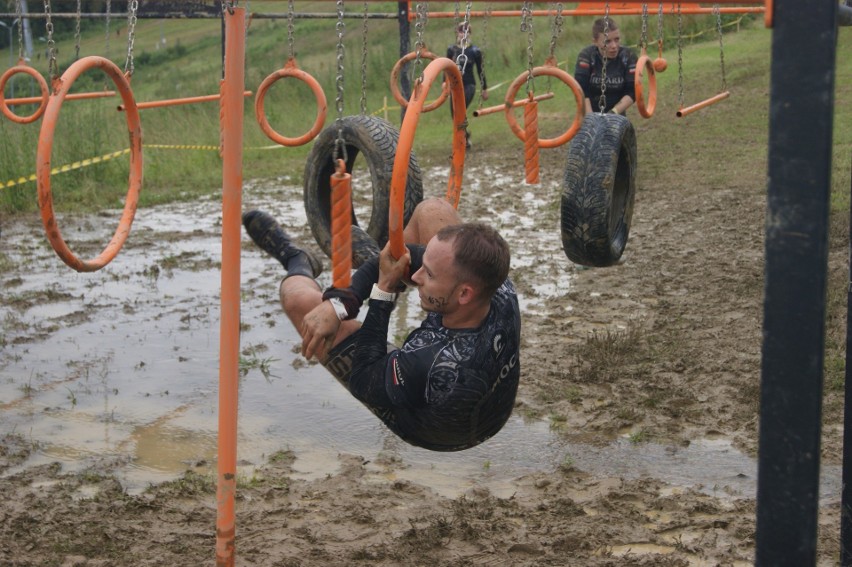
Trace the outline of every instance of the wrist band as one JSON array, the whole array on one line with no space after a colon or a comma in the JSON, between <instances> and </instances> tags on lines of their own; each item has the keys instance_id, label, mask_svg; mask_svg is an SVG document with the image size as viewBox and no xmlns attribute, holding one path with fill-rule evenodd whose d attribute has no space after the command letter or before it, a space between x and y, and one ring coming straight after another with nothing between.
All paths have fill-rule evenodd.
<instances>
[{"instance_id":1,"label":"wrist band","mask_svg":"<svg viewBox=\"0 0 852 567\"><path fill-rule=\"evenodd\" d=\"M373 284L372 290L370 294L370 300L376 300L390 302L395 302L397 298L398 294L394 293L386 292L380 289L377 284Z\"/></svg>"},{"instance_id":2,"label":"wrist band","mask_svg":"<svg viewBox=\"0 0 852 567\"><path fill-rule=\"evenodd\" d=\"M341 300L336 297L332 297L329 301L333 307L339 320L342 321L346 320L348 317L348 313L346 308Z\"/></svg>"},{"instance_id":3,"label":"wrist band","mask_svg":"<svg viewBox=\"0 0 852 567\"><path fill-rule=\"evenodd\" d=\"M340 320L350 320L357 317L362 300L358 298L352 290L347 288L337 288L331 287L324 292L322 298L324 300L338 299L340 304L346 310L346 315ZM340 312L335 304L336 312L340 318Z\"/></svg>"}]
</instances>

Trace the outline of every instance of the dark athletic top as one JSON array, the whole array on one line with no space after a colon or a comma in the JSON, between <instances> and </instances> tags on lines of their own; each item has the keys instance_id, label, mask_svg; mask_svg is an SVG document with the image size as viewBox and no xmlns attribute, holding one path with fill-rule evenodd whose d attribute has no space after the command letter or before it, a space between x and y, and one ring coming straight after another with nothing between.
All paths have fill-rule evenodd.
<instances>
[{"instance_id":1,"label":"dark athletic top","mask_svg":"<svg viewBox=\"0 0 852 567\"><path fill-rule=\"evenodd\" d=\"M487 84L483 68L483 55L480 49L476 45L471 45L465 48L464 53L467 58L467 62L462 73L463 86L473 85L475 88L476 82L476 77L479 77L482 90L487 90ZM445 56L458 64L457 58L461 55L462 51L461 47L457 45L450 45ZM476 69L476 76L474 73L474 66Z\"/></svg>"},{"instance_id":2,"label":"dark athletic top","mask_svg":"<svg viewBox=\"0 0 852 567\"><path fill-rule=\"evenodd\" d=\"M391 302L371 301L363 326L356 334L356 352L349 381L350 392L378 415L392 431L411 444L436 451L452 451L465 449L481 443L498 432L509 418L513 408L519 381L520 314L516 293L512 283L507 279L492 298L490 312L479 327L468 329L449 329L443 326L441 314L429 313L419 328L411 332L400 349L388 351L387 339L389 319L394 306ZM410 245L412 274L421 266L424 247ZM377 264L374 260L359 269L358 275L372 264L377 276ZM362 288L358 295L363 298L370 293ZM353 289L358 285L353 275Z\"/></svg>"},{"instance_id":3,"label":"dark athletic top","mask_svg":"<svg viewBox=\"0 0 852 567\"><path fill-rule=\"evenodd\" d=\"M626 94L635 101L635 72L637 57L631 50L621 47L616 57L607 60L606 73L606 103L605 112L611 110ZM600 112L599 103L601 92L603 60L597 45L590 45L582 50L578 57L575 69L574 77L581 87L586 98L589 98L594 112Z\"/></svg>"}]
</instances>

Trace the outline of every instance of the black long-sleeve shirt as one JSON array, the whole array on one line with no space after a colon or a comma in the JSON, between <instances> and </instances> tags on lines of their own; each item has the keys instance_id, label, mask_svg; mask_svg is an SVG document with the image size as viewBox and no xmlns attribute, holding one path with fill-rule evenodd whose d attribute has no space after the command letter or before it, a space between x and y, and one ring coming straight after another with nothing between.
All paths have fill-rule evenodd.
<instances>
[{"instance_id":1,"label":"black long-sleeve shirt","mask_svg":"<svg viewBox=\"0 0 852 567\"><path fill-rule=\"evenodd\" d=\"M519 383L520 316L516 293L508 278L494 295L488 315L478 327L469 329L450 329L443 326L441 314L429 313L419 328L411 332L400 349L388 352L387 339L389 321L394 303L372 300L362 327L356 334L356 353L349 381L350 392L382 418L392 431L411 444L437 451L456 451L479 444L498 432L511 415ZM378 264L374 258L353 274L352 289L361 298L367 297L372 284L378 279ZM423 247L411 246L411 274L420 269Z\"/></svg>"},{"instance_id":2,"label":"black long-sleeve shirt","mask_svg":"<svg viewBox=\"0 0 852 567\"><path fill-rule=\"evenodd\" d=\"M635 72L637 57L631 50L622 47L614 58L607 59L606 72L605 112L610 110L626 95L630 96L635 102ZM582 50L577 59L574 76L584 93L585 97L589 99L594 112L600 112L599 102L603 81L603 59L597 46L592 44Z\"/></svg>"}]
</instances>

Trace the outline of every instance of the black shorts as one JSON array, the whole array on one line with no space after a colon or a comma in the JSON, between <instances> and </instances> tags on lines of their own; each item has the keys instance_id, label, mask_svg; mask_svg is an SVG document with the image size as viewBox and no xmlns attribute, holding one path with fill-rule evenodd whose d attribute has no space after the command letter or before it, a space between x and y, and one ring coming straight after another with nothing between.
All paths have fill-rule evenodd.
<instances>
[{"instance_id":1,"label":"black shorts","mask_svg":"<svg viewBox=\"0 0 852 567\"><path fill-rule=\"evenodd\" d=\"M353 333L331 349L328 354L320 363L345 387L349 390L349 379L351 374L356 344L356 338L360 330ZM391 352L397 348L394 344L388 343L388 352Z\"/></svg>"}]
</instances>

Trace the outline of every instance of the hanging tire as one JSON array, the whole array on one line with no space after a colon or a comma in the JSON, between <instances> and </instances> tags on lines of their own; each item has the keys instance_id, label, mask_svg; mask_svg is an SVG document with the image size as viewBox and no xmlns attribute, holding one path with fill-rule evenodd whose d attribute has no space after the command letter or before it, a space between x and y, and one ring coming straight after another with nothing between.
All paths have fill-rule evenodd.
<instances>
[{"instance_id":1,"label":"hanging tire","mask_svg":"<svg viewBox=\"0 0 852 567\"><path fill-rule=\"evenodd\" d=\"M602 267L614 265L621 257L628 239L636 190L637 147L634 128L626 116L594 113L586 116L580 129L569 144L561 204L561 233L564 252L573 263L589 266Z\"/></svg>"},{"instance_id":2,"label":"hanging tire","mask_svg":"<svg viewBox=\"0 0 852 567\"><path fill-rule=\"evenodd\" d=\"M388 240L390 186L399 134L394 126L382 119L364 115L346 117L342 118L342 136L346 144L346 171L352 174L353 216L352 223L362 227L382 248ZM331 176L335 170L333 160L335 145L338 135L338 122L332 122L316 139L306 163L304 179L304 204L310 227L316 241L327 256L331 257ZM413 151L409 160L404 207L404 222L407 223L416 206L423 198L421 171ZM371 199L357 188L359 176L356 170L356 158L362 154L371 180ZM366 225L357 218L359 209L363 212L364 204L370 205L369 220Z\"/></svg>"}]
</instances>

